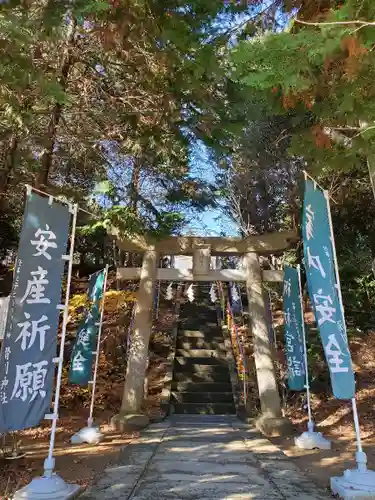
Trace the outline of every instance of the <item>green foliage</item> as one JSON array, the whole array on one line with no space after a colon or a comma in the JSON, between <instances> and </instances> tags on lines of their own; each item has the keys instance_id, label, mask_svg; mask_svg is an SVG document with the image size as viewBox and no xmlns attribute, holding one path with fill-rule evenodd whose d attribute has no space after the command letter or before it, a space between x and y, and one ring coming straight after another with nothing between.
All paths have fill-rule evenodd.
<instances>
[{"instance_id":1,"label":"green foliage","mask_svg":"<svg viewBox=\"0 0 375 500\"><path fill-rule=\"evenodd\" d=\"M113 221L130 234L149 232L153 235L180 231L185 220L180 211L190 207L200 211L213 202L210 187L189 174L189 146L196 136L209 133L202 124L208 120L213 96L217 93L225 78L219 52L226 40L222 26L217 21L218 16L225 15L225 22L230 24L235 13L247 9L236 5L226 5L220 0L194 0L186 5L177 0L171 0L166 3L142 1L77 0L60 2L35 0L24 2L13 0L0 5L0 144L3 168L0 172L0 212L7 211L10 206L17 206L16 214L20 215L23 201L18 185L26 182L36 185L51 193L82 204L96 203L96 213L102 216L102 227ZM19 220L8 227L17 228ZM88 237L82 230L80 237L84 239Z\"/></svg>"},{"instance_id":2,"label":"green foliage","mask_svg":"<svg viewBox=\"0 0 375 500\"><path fill-rule=\"evenodd\" d=\"M324 162L337 165L359 166L364 157L374 154L375 144L373 130L369 127L375 120L375 90L373 84L375 76L375 54L372 48L375 41L374 26L338 25L307 26L296 23L291 31L264 35L240 43L232 50L232 78L241 82L252 91L262 90L267 96L271 113L284 113L291 109L310 116L304 127L293 133L290 150L293 154L302 155L314 164L314 168L324 168ZM374 4L369 0L365 1L347 0L337 9L321 15L318 21L327 22L354 20L372 21L374 16Z\"/></svg>"},{"instance_id":3,"label":"green foliage","mask_svg":"<svg viewBox=\"0 0 375 500\"><path fill-rule=\"evenodd\" d=\"M102 223L104 228L116 227L122 236L147 235L151 236L157 239L165 237L171 233L175 233L180 231L185 222L184 217L180 212L169 212L161 211L156 214L152 218L148 215L142 215L133 211L130 207L116 206L107 211Z\"/></svg>"}]
</instances>

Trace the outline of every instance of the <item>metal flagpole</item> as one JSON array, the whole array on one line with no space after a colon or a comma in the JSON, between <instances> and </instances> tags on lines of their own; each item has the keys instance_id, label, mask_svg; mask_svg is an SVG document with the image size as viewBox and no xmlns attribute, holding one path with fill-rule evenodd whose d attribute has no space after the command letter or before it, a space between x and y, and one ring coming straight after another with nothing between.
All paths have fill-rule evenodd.
<instances>
[{"instance_id":1,"label":"metal flagpole","mask_svg":"<svg viewBox=\"0 0 375 500\"><path fill-rule=\"evenodd\" d=\"M341 308L344 316L344 308L341 289L340 280L336 250L333 229L332 219L330 206L329 199L329 195L328 191L324 190L323 192L326 200L331 239L332 248L336 278L336 287ZM354 420L354 424L357 444L357 461L359 470L363 472L367 470L366 464L367 460L360 460L359 454L363 454L360 429L357 408L356 402L356 398L354 396L352 399L352 407ZM346 322L344 318L343 327L345 329L346 339L347 337Z\"/></svg>"},{"instance_id":2,"label":"metal flagpole","mask_svg":"<svg viewBox=\"0 0 375 500\"><path fill-rule=\"evenodd\" d=\"M325 439L321 433L314 431L315 424L312 417L311 404L311 397L309 381L309 373L308 364L307 347L305 326L302 293L301 276L300 267L298 264L297 268L298 290L301 312L301 325L302 333L303 351L305 370L305 385L307 398L308 416L308 430L302 433L301 436L295 438L294 442L297 447L301 449L305 449L309 450L314 449L331 449L331 444L329 440Z\"/></svg>"},{"instance_id":3,"label":"metal flagpole","mask_svg":"<svg viewBox=\"0 0 375 500\"><path fill-rule=\"evenodd\" d=\"M51 200L56 200L56 202L67 205L71 205L69 201L62 200L56 196L54 196L44 191L38 189L28 184L25 184L28 193L29 192L34 191L40 194L47 196ZM99 219L99 216L92 213L84 209L83 209L78 206L78 211L85 213L90 216L94 218Z\"/></svg>"},{"instance_id":4,"label":"metal flagpole","mask_svg":"<svg viewBox=\"0 0 375 500\"><path fill-rule=\"evenodd\" d=\"M76 203L73 208L73 213L70 248L69 255L61 257L68 261L68 271L66 287L65 303L62 307L64 312L63 317L62 331L59 356L57 359L58 363L58 368L54 402L53 409L53 413L45 416L48 419L52 419L52 424L49 449L48 456L44 463L44 477L52 478L53 471L55 464L55 460L53 456L58 416L60 392L62 378L62 374L64 353L66 333L69 314L69 308L70 290L72 274L73 259L76 229L78 206Z\"/></svg>"},{"instance_id":5,"label":"metal flagpole","mask_svg":"<svg viewBox=\"0 0 375 500\"><path fill-rule=\"evenodd\" d=\"M92 391L89 417L87 423L88 427L91 428L93 424L93 415L95 396L96 385L97 375L100 353L100 347L102 328L104 312L105 299L105 295L107 283L109 265L107 264L105 268L105 274L103 286L102 299L101 307L100 320L98 324L99 329L98 330L96 351L95 352L95 362L93 378L92 385Z\"/></svg>"},{"instance_id":6,"label":"metal flagpole","mask_svg":"<svg viewBox=\"0 0 375 500\"><path fill-rule=\"evenodd\" d=\"M309 380L309 374L308 361L307 350L306 333L305 328L304 313L302 296L301 273L300 269L300 265L297 265L297 269L299 290L300 303L302 319L302 323L301 325L303 338L304 358L305 367L306 385L305 383L307 397L308 415L308 431L313 433L314 429L314 422L312 418L311 405L311 400Z\"/></svg>"}]
</instances>

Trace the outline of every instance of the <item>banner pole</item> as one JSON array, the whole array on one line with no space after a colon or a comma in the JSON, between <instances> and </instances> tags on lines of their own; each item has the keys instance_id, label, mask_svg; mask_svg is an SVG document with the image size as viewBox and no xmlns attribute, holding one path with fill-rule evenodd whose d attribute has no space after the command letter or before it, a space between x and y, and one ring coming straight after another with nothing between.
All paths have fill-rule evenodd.
<instances>
[{"instance_id":1,"label":"banner pole","mask_svg":"<svg viewBox=\"0 0 375 500\"><path fill-rule=\"evenodd\" d=\"M69 316L69 308L70 290L71 282L74 251L78 207L76 203L73 208L73 212L71 236L71 241L69 255L68 273L67 277L66 290L61 338L60 345L60 349L58 361L58 368L54 401L52 419L52 424L48 456L44 463L44 476L48 478L52 477L55 461L53 457L58 415L61 384L65 343L66 333Z\"/></svg>"},{"instance_id":2,"label":"banner pole","mask_svg":"<svg viewBox=\"0 0 375 500\"><path fill-rule=\"evenodd\" d=\"M324 189L323 193L326 200L328 217L331 237L332 250L333 254L334 265L336 277L336 289L338 294L339 302L344 316L344 308L340 280L337 257L333 230L333 226L328 191ZM359 422L356 400L355 395L352 400L353 417L356 437L357 447L358 453L363 453L361 439L360 427ZM363 470L367 470L366 463L362 464L357 460L359 468L364 467ZM344 318L343 327L345 330L346 339L347 337L346 322Z\"/></svg>"},{"instance_id":3,"label":"banner pole","mask_svg":"<svg viewBox=\"0 0 375 500\"><path fill-rule=\"evenodd\" d=\"M67 205L70 205L69 201L62 200L56 196L51 195L51 194L44 191L38 189L28 184L25 184L28 193L33 191L46 196L50 198L48 199L54 200L59 203ZM78 211L85 213L90 216L94 218L99 219L99 216L79 207L78 206Z\"/></svg>"},{"instance_id":4,"label":"banner pole","mask_svg":"<svg viewBox=\"0 0 375 500\"><path fill-rule=\"evenodd\" d=\"M107 283L109 265L107 264L105 268L105 274L103 286L102 299L101 309L98 333L97 338L97 343L95 357L95 362L93 378L91 400L89 417L87 423L87 427L91 428L93 424L93 414L95 398L96 384L98 368L100 353L100 347L102 328L104 312L105 299L105 295Z\"/></svg>"},{"instance_id":5,"label":"banner pole","mask_svg":"<svg viewBox=\"0 0 375 500\"><path fill-rule=\"evenodd\" d=\"M306 335L304 318L304 314L302 296L301 273L300 269L300 265L297 265L297 269L299 290L300 303L302 318L302 323L301 325L303 338L304 358L305 367L306 385L305 384L306 389L308 412L308 431L311 432L314 430L314 422L312 417L311 404L311 398L309 380L309 372L308 363L307 348Z\"/></svg>"}]
</instances>

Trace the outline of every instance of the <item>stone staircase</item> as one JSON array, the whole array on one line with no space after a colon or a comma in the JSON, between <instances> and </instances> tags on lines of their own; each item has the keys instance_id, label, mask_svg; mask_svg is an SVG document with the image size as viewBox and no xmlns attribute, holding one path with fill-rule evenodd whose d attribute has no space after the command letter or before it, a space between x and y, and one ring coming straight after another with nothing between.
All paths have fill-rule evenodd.
<instances>
[{"instance_id":1,"label":"stone staircase","mask_svg":"<svg viewBox=\"0 0 375 500\"><path fill-rule=\"evenodd\" d=\"M209 286L200 284L195 286L195 300L192 304L186 303L181 306L175 358L171 397L172 412L178 414L203 414L232 415L236 414L223 335L221 328L218 324L216 310L209 300Z\"/></svg>"}]
</instances>

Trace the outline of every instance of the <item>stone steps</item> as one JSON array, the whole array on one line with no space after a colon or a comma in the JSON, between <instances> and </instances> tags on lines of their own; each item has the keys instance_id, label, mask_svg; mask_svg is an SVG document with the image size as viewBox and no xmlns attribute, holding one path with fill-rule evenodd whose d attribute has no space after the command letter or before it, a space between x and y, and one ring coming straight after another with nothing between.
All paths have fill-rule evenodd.
<instances>
[{"instance_id":1,"label":"stone steps","mask_svg":"<svg viewBox=\"0 0 375 500\"><path fill-rule=\"evenodd\" d=\"M232 391L232 386L230 382L196 382L186 381L180 382L176 381L172 383L172 392L177 391L182 393L187 392L210 393L228 393Z\"/></svg>"},{"instance_id":2,"label":"stone steps","mask_svg":"<svg viewBox=\"0 0 375 500\"><path fill-rule=\"evenodd\" d=\"M178 334L177 339L171 397L170 401L175 414L235 415L236 414L224 340L221 328L217 322L217 315L215 307L210 303L208 297L209 287L205 286L195 287L196 294L195 302L184 304L181 308Z\"/></svg>"},{"instance_id":3,"label":"stone steps","mask_svg":"<svg viewBox=\"0 0 375 500\"><path fill-rule=\"evenodd\" d=\"M203 338L191 337L180 337L177 341L176 345L177 349L191 350L206 349L210 350L225 351L225 345L223 341L219 338L212 340L207 340Z\"/></svg>"},{"instance_id":4,"label":"stone steps","mask_svg":"<svg viewBox=\"0 0 375 500\"><path fill-rule=\"evenodd\" d=\"M197 404L206 403L233 403L233 397L232 392L199 392L195 391L191 392L186 392L172 391L172 402L181 403L193 403Z\"/></svg>"},{"instance_id":5,"label":"stone steps","mask_svg":"<svg viewBox=\"0 0 375 500\"><path fill-rule=\"evenodd\" d=\"M175 370L180 372L180 367L182 371L188 371L196 366L200 368L204 366L210 366L227 369L227 363L225 359L220 359L213 357L196 357L196 358L181 356L175 356Z\"/></svg>"},{"instance_id":6,"label":"stone steps","mask_svg":"<svg viewBox=\"0 0 375 500\"><path fill-rule=\"evenodd\" d=\"M174 403L174 410L176 414L186 414L221 415L235 415L236 413L235 406L233 402L231 403L210 403L206 404L186 403Z\"/></svg>"},{"instance_id":7,"label":"stone steps","mask_svg":"<svg viewBox=\"0 0 375 500\"><path fill-rule=\"evenodd\" d=\"M173 379L174 383L189 383L193 384L212 383L230 383L230 379L229 372L226 370L215 371L209 370L201 370L197 369L196 371L192 372L185 371L175 372Z\"/></svg>"},{"instance_id":8,"label":"stone steps","mask_svg":"<svg viewBox=\"0 0 375 500\"><path fill-rule=\"evenodd\" d=\"M180 317L179 324L179 328L182 330L201 331L205 331L209 333L210 331L215 332L215 329L219 335L220 331L217 326L217 319L215 318L211 320L202 318L198 323L196 318L191 318L181 319Z\"/></svg>"},{"instance_id":9,"label":"stone steps","mask_svg":"<svg viewBox=\"0 0 375 500\"><path fill-rule=\"evenodd\" d=\"M198 339L206 341L216 340L219 341L223 341L222 331L216 327L211 329L203 327L199 330L194 330L184 329L179 332L178 339Z\"/></svg>"},{"instance_id":10,"label":"stone steps","mask_svg":"<svg viewBox=\"0 0 375 500\"><path fill-rule=\"evenodd\" d=\"M183 357L184 358L194 358L195 360L202 359L208 359L210 360L215 359L222 360L226 360L226 351L222 350L212 349L183 349L177 348L175 354L177 358ZM204 362L200 364L205 364Z\"/></svg>"}]
</instances>

